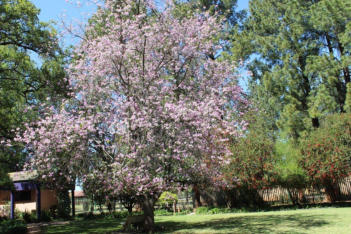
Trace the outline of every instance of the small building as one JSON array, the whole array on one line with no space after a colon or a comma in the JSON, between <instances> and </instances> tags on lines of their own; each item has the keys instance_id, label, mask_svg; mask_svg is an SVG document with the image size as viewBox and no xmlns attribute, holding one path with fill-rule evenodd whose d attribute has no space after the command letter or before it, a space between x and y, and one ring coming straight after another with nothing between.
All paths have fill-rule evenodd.
<instances>
[{"instance_id":1,"label":"small building","mask_svg":"<svg viewBox=\"0 0 351 234\"><path fill-rule=\"evenodd\" d=\"M84 202L85 201L88 199L84 193L84 192L80 190L76 190L74 194L75 204L78 205L82 205Z\"/></svg>"},{"instance_id":2,"label":"small building","mask_svg":"<svg viewBox=\"0 0 351 234\"><path fill-rule=\"evenodd\" d=\"M45 210L45 211L58 204L57 196L55 191L46 189L42 187L38 181L38 173L35 171L23 171L19 172L8 173L10 177L14 184L14 189L10 191L0 188L0 216L2 211L6 211L10 210L10 217L14 218L15 211L26 212L30 213L36 211L38 220L40 219L41 211Z\"/></svg>"}]
</instances>

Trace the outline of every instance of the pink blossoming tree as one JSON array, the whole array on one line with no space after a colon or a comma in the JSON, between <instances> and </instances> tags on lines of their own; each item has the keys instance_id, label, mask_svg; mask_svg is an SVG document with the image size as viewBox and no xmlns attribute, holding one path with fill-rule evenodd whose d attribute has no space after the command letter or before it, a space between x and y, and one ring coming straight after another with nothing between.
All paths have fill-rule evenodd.
<instances>
[{"instance_id":1,"label":"pink blossoming tree","mask_svg":"<svg viewBox=\"0 0 351 234\"><path fill-rule=\"evenodd\" d=\"M210 59L221 51L219 41L214 40L222 27L217 19L203 13L188 18L178 19L172 13L172 5L160 12L149 1L143 0L138 1L130 0L121 1L106 0L104 5L95 15L86 30L85 37L76 51L76 59L69 69L69 79L75 98L64 103L61 108L48 108L45 117L27 130L18 140L25 142L32 154L29 166L39 171L43 179L54 184L59 188L71 183L78 177L82 179L96 177L104 190L116 195L132 193L141 198L145 217L145 229L152 230L154 224L153 203L161 192L175 186L182 186L202 181L206 178L220 178L220 167L228 161L227 157L231 154L227 147L229 138L238 137L245 123L238 121L239 111L237 107L242 101L233 64L223 59Z\"/></svg>"}]
</instances>

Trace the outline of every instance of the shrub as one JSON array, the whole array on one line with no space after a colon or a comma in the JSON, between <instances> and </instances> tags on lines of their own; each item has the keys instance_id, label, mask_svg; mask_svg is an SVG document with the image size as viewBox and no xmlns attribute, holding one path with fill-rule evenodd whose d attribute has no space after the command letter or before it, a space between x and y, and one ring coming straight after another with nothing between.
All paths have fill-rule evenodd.
<instances>
[{"instance_id":1,"label":"shrub","mask_svg":"<svg viewBox=\"0 0 351 234\"><path fill-rule=\"evenodd\" d=\"M22 218L24 222L29 223L34 222L35 220L35 216L34 218L32 214L27 212L22 212L24 213L20 213L20 217Z\"/></svg>"},{"instance_id":2,"label":"shrub","mask_svg":"<svg viewBox=\"0 0 351 234\"><path fill-rule=\"evenodd\" d=\"M165 209L158 209L154 211L155 216L169 216L173 215L173 213Z\"/></svg>"},{"instance_id":3,"label":"shrub","mask_svg":"<svg viewBox=\"0 0 351 234\"><path fill-rule=\"evenodd\" d=\"M94 219L107 217L108 218L122 219L127 217L131 214L128 213L128 211L116 211L111 214L109 213L95 214L90 212L88 213L84 213L76 215L79 217L81 217L85 220L94 220ZM142 214L142 212L134 212L130 215L138 215Z\"/></svg>"},{"instance_id":4,"label":"shrub","mask_svg":"<svg viewBox=\"0 0 351 234\"><path fill-rule=\"evenodd\" d=\"M49 211L42 211L41 214L41 221L45 222L49 222L53 219L52 218Z\"/></svg>"},{"instance_id":5,"label":"shrub","mask_svg":"<svg viewBox=\"0 0 351 234\"><path fill-rule=\"evenodd\" d=\"M129 212L127 211L117 211L119 212L115 211L117 212L113 212L113 217L118 219L125 218L129 215Z\"/></svg>"},{"instance_id":6,"label":"shrub","mask_svg":"<svg viewBox=\"0 0 351 234\"><path fill-rule=\"evenodd\" d=\"M328 197L332 203L340 198L340 189L338 185L339 180L348 176L351 170L351 114L335 114L327 117L319 128L315 130L307 137L301 141L301 152L303 156L300 161L300 164L306 172L312 179L312 183L315 185L321 185L325 187Z\"/></svg>"},{"instance_id":7,"label":"shrub","mask_svg":"<svg viewBox=\"0 0 351 234\"><path fill-rule=\"evenodd\" d=\"M263 200L257 190L270 186L274 181L274 175L275 153L273 140L268 137L264 134L254 131L250 131L244 136L231 143L232 156L229 164L224 167L224 179L231 185L226 192L227 194L227 203L232 207L262 207L265 205Z\"/></svg>"},{"instance_id":8,"label":"shrub","mask_svg":"<svg viewBox=\"0 0 351 234\"><path fill-rule=\"evenodd\" d=\"M90 213L86 213L83 215L83 219L85 220L89 220L96 219L97 216L98 218L98 215L94 215L93 213L89 212Z\"/></svg>"},{"instance_id":9,"label":"shrub","mask_svg":"<svg viewBox=\"0 0 351 234\"><path fill-rule=\"evenodd\" d=\"M4 220L0 222L0 233L5 234L18 234L27 233L27 227L25 222L21 220Z\"/></svg>"},{"instance_id":10,"label":"shrub","mask_svg":"<svg viewBox=\"0 0 351 234\"><path fill-rule=\"evenodd\" d=\"M176 215L184 215L192 213L192 210L183 210L177 213L174 214Z\"/></svg>"},{"instance_id":11,"label":"shrub","mask_svg":"<svg viewBox=\"0 0 351 234\"><path fill-rule=\"evenodd\" d=\"M222 213L220 208L213 208L209 210L208 213L209 214L217 214Z\"/></svg>"},{"instance_id":12,"label":"shrub","mask_svg":"<svg viewBox=\"0 0 351 234\"><path fill-rule=\"evenodd\" d=\"M275 169L277 176L276 183L282 187L288 190L289 197L291 201L294 205L298 205L306 201L301 191L309 185L309 180L307 175L299 163L302 157L301 153L298 146L288 141L283 140L277 142L275 146L278 158L277 163Z\"/></svg>"},{"instance_id":13,"label":"shrub","mask_svg":"<svg viewBox=\"0 0 351 234\"><path fill-rule=\"evenodd\" d=\"M58 215L58 210L57 205L54 205L50 207L49 212L49 216L53 218L54 220Z\"/></svg>"},{"instance_id":14,"label":"shrub","mask_svg":"<svg viewBox=\"0 0 351 234\"><path fill-rule=\"evenodd\" d=\"M201 215L202 214L208 214L209 210L209 208L207 207L198 207L197 209L196 207L196 212L194 213L199 214Z\"/></svg>"}]
</instances>

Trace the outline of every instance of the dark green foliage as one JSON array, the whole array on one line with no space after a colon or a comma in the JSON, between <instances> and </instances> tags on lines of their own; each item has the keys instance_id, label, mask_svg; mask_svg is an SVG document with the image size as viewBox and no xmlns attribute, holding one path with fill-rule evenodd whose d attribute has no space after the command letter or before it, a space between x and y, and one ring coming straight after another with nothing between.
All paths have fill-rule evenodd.
<instances>
[{"instance_id":1,"label":"dark green foliage","mask_svg":"<svg viewBox=\"0 0 351 234\"><path fill-rule=\"evenodd\" d=\"M54 205L50 207L49 212L49 216L53 218L54 219L56 219L58 215L58 210L57 205Z\"/></svg>"},{"instance_id":2,"label":"dark green foliage","mask_svg":"<svg viewBox=\"0 0 351 234\"><path fill-rule=\"evenodd\" d=\"M30 223L35 222L37 217L36 217L35 213L32 213L24 212L20 214L20 216L23 220L26 223Z\"/></svg>"},{"instance_id":3,"label":"dark green foliage","mask_svg":"<svg viewBox=\"0 0 351 234\"><path fill-rule=\"evenodd\" d=\"M71 207L71 203L68 190L65 190L61 191L57 191L57 195L58 201L57 209L58 217L62 218L67 219L70 217Z\"/></svg>"},{"instance_id":4,"label":"dark green foliage","mask_svg":"<svg viewBox=\"0 0 351 234\"><path fill-rule=\"evenodd\" d=\"M228 207L233 208L244 208L244 209L248 208L253 209L266 207L266 205L263 200L263 199L259 193L257 188L253 188L246 186L248 185L243 185L245 186L242 186L226 190L227 200Z\"/></svg>"},{"instance_id":5,"label":"dark green foliage","mask_svg":"<svg viewBox=\"0 0 351 234\"><path fill-rule=\"evenodd\" d=\"M10 189L13 185L12 181L11 180L6 172L8 170L1 170L0 173L0 188L5 189ZM2 167L0 162L0 168L4 167L3 166Z\"/></svg>"},{"instance_id":6,"label":"dark green foliage","mask_svg":"<svg viewBox=\"0 0 351 234\"><path fill-rule=\"evenodd\" d=\"M41 220L39 221L44 222L49 222L51 221L53 217L51 215L50 211L47 211L45 210L41 212Z\"/></svg>"},{"instance_id":7,"label":"dark green foliage","mask_svg":"<svg viewBox=\"0 0 351 234\"><path fill-rule=\"evenodd\" d=\"M175 213L172 211L170 211L166 209L158 209L154 210L155 217L156 216L165 216L180 215L184 215L192 213L192 211L190 210L183 210L179 212Z\"/></svg>"},{"instance_id":8,"label":"dark green foliage","mask_svg":"<svg viewBox=\"0 0 351 234\"><path fill-rule=\"evenodd\" d=\"M224 17L226 23L230 24L232 26L237 25L240 21L244 19L246 15L246 11L244 10L240 11L236 11L237 5L238 0L189 0L183 1L185 0L180 0L175 2L178 4L178 9L182 9L184 11L182 12L190 10L193 11L199 10L202 11L208 11L212 14L217 14L220 16Z\"/></svg>"},{"instance_id":9,"label":"dark green foliage","mask_svg":"<svg viewBox=\"0 0 351 234\"><path fill-rule=\"evenodd\" d=\"M131 214L127 211L115 211L110 214L108 213L97 214L91 213L83 213L76 215L79 217L83 217L84 220L92 220L100 218L105 218L103 217L117 219L122 219L127 217L131 215L140 215L143 213L141 212L132 212Z\"/></svg>"},{"instance_id":10,"label":"dark green foliage","mask_svg":"<svg viewBox=\"0 0 351 234\"><path fill-rule=\"evenodd\" d=\"M347 0L327 0L313 1L297 0L293 1L289 0L278 1L270 0L251 0L250 5L250 15L245 22L243 29L233 34L233 58L247 60L247 69L251 71L253 75L250 81L254 88L258 87L268 93L273 102L278 103L279 116L276 120L280 131L296 140L318 126L321 119L330 113L343 112L347 91L346 87L350 80L350 71L351 62L350 58L351 42L350 38L351 28L351 2Z\"/></svg>"},{"instance_id":11,"label":"dark green foliage","mask_svg":"<svg viewBox=\"0 0 351 234\"><path fill-rule=\"evenodd\" d=\"M328 195L332 202L338 200L340 196L340 191L337 185L339 180L350 175L351 169L351 114L335 114L327 117L323 122L320 128L314 131L307 137L301 141L301 152L303 156L300 161L301 166L312 180L313 185L321 185L325 188Z\"/></svg>"},{"instance_id":12,"label":"dark green foliage","mask_svg":"<svg viewBox=\"0 0 351 234\"><path fill-rule=\"evenodd\" d=\"M5 234L22 234L27 233L27 227L25 223L23 221L19 220L2 220L4 221L0 221L0 233Z\"/></svg>"},{"instance_id":13,"label":"dark green foliage","mask_svg":"<svg viewBox=\"0 0 351 234\"><path fill-rule=\"evenodd\" d=\"M41 219L39 220L37 219L37 215L36 211L32 211L31 213L25 212L19 214L19 217L26 223L43 222L47 222L51 221L53 216L52 215L50 211L42 210L41 213Z\"/></svg>"},{"instance_id":14,"label":"dark green foliage","mask_svg":"<svg viewBox=\"0 0 351 234\"><path fill-rule=\"evenodd\" d=\"M120 211L118 212L113 212L113 217L117 219L125 218L129 216L130 214L129 212L125 211Z\"/></svg>"}]
</instances>

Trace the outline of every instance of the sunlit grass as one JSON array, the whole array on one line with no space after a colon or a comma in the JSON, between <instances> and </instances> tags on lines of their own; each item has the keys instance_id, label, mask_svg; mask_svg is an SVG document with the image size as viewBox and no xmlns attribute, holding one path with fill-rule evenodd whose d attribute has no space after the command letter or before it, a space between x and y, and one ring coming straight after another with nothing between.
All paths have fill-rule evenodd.
<instances>
[{"instance_id":1,"label":"sunlit grass","mask_svg":"<svg viewBox=\"0 0 351 234\"><path fill-rule=\"evenodd\" d=\"M295 210L279 211L243 213L218 214L214 215L190 215L168 216L157 216L156 219L158 233L332 233L351 233L351 208L319 208ZM47 229L47 233L113 233L121 230L123 220L110 218L97 218L92 220L76 220L67 225L59 226L52 226Z\"/></svg>"},{"instance_id":2,"label":"sunlit grass","mask_svg":"<svg viewBox=\"0 0 351 234\"><path fill-rule=\"evenodd\" d=\"M202 215L192 215L168 217L157 217L157 223L165 228L162 233L351 233L351 208L315 208L313 209L294 210L284 211L258 212L233 214Z\"/></svg>"}]
</instances>

